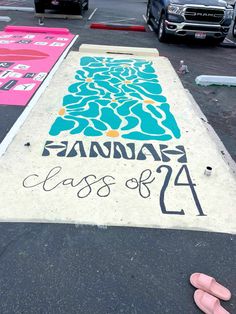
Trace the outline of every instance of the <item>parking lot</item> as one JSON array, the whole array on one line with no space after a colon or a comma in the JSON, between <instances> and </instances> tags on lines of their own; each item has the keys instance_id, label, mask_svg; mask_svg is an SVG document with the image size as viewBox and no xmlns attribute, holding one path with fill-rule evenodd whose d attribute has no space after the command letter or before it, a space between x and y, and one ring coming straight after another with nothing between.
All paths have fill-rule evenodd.
<instances>
[{"instance_id":1,"label":"parking lot","mask_svg":"<svg viewBox=\"0 0 236 314\"><path fill-rule=\"evenodd\" d=\"M79 34L79 39L72 49L77 50L82 43L138 47L155 48L159 50L160 55L165 56L170 60L174 68L178 70L180 66L180 60L184 60L189 69L189 73L180 77L184 87L189 90L226 147L233 159L236 159L236 132L235 128L236 124L235 101L234 101L236 93L235 88L229 87L200 87L195 84L195 78L199 75L221 75L234 76L236 70L235 49L212 46L200 40L196 42L190 42L181 38L172 40L169 44L159 43L156 34L149 29L146 24L144 18L146 11L146 1L131 1L127 2L123 1L118 2L114 1L108 5L106 1L90 1L89 10L85 12L83 20L45 19L45 26L50 27L68 27L73 34ZM147 33L123 31L90 29L91 22L119 23L124 24L145 25ZM20 113L22 109L18 108L5 108L1 107L0 110L2 119L1 124L0 141L4 138L6 132L11 126ZM31 12L2 11L3 15L10 16L12 20L9 24L14 25L20 25L24 20L24 25L37 26L38 21ZM33 7L32 1L23 1L24 6ZM228 35L228 40L233 41L232 33ZM95 14L88 21L88 19L97 7ZM7 24L0 21L1 29Z\"/></svg>"},{"instance_id":2,"label":"parking lot","mask_svg":"<svg viewBox=\"0 0 236 314\"><path fill-rule=\"evenodd\" d=\"M87 226L47 224L1 223L0 228L0 294L2 301L0 307L1 313L126 313L187 313L200 313L192 301L193 290L185 285L193 268L209 273L221 275L233 294L233 300L224 306L232 313L235 309L236 278L233 270L235 263L235 236L227 234L173 230L168 230L137 228L124 228L119 227L99 228L95 226ZM78 34L79 38L71 49L77 52L81 44L86 44L154 48L158 49L160 55L168 58L177 73L182 59L188 67L190 73L178 74L183 85L191 94L203 113L202 118L204 122L211 125L230 155L227 159L231 166L235 167L232 160L236 161L236 87L218 86L202 87L195 84L195 78L200 75L215 75L236 76L236 50L233 46L236 41L230 32L226 41L231 47L225 45L214 46L203 40L171 39L169 43L160 43L155 32L146 24L145 19L147 1L123 0L118 1L90 0L88 9L81 20L61 19L44 19L44 26L68 28L72 34ZM0 106L0 143L26 107L17 106ZM0 11L0 16L10 16L10 23L0 22L1 31L6 25L38 26L38 21L33 12L5 11ZM146 32L121 31L113 30L91 29L90 24L96 22L145 26ZM33 1L17 1L21 7L33 7ZM1 5L16 6L16 1L6 0Z\"/></svg>"}]
</instances>

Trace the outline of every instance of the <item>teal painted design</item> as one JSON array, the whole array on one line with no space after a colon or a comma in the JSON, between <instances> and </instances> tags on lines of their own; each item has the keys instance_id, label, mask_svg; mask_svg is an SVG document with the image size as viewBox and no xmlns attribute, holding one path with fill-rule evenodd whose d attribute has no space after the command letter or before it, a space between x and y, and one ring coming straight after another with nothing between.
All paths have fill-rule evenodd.
<instances>
[{"instance_id":1,"label":"teal painted design","mask_svg":"<svg viewBox=\"0 0 236 314\"><path fill-rule=\"evenodd\" d=\"M101 136L102 134L103 133L91 127L87 127L84 132L84 135L89 136Z\"/></svg>"},{"instance_id":2,"label":"teal painted design","mask_svg":"<svg viewBox=\"0 0 236 314\"><path fill-rule=\"evenodd\" d=\"M131 132L127 134L124 135L123 138L137 140L137 137L140 140L151 140L166 141L171 139L171 136L169 134L159 135L150 135L139 132L135 131L137 132Z\"/></svg>"},{"instance_id":3,"label":"teal painted design","mask_svg":"<svg viewBox=\"0 0 236 314\"><path fill-rule=\"evenodd\" d=\"M63 132L73 134L83 134L89 137L120 135L120 138L144 141L148 140L167 141L172 139L181 137L180 130L167 102L166 98L162 93L162 89L156 73L151 61L147 61L142 59L118 59L103 57L82 57L80 63L80 68L76 71L74 83L68 87L68 94L64 96L62 103L62 108L51 128L49 134L53 136L56 136Z\"/></svg>"},{"instance_id":4,"label":"teal painted design","mask_svg":"<svg viewBox=\"0 0 236 314\"><path fill-rule=\"evenodd\" d=\"M119 115L116 114L112 108L102 108L101 111L101 115L100 117L101 121L105 123L110 126L111 129L116 130L118 129L121 124L122 120L120 119Z\"/></svg>"},{"instance_id":5,"label":"teal painted design","mask_svg":"<svg viewBox=\"0 0 236 314\"><path fill-rule=\"evenodd\" d=\"M69 130L73 130L75 123L73 120L68 120L61 117L57 117L54 123L51 128L50 133L50 134L55 136L60 134L60 133L63 128L63 131Z\"/></svg>"},{"instance_id":6,"label":"teal painted design","mask_svg":"<svg viewBox=\"0 0 236 314\"><path fill-rule=\"evenodd\" d=\"M150 112L145 111L145 110L142 105L143 104L139 104L132 108L132 111L136 117L137 116L140 120L140 127L143 132L147 134L153 134L151 135L161 134L161 135L166 133L163 127L156 123L156 119L154 118Z\"/></svg>"},{"instance_id":7,"label":"teal painted design","mask_svg":"<svg viewBox=\"0 0 236 314\"><path fill-rule=\"evenodd\" d=\"M75 127L71 130L71 134L78 134L82 132L88 125L89 124L88 120L81 118L74 118L74 119L76 123L75 122ZM64 117L70 119L70 116L69 116Z\"/></svg>"},{"instance_id":8,"label":"teal painted design","mask_svg":"<svg viewBox=\"0 0 236 314\"><path fill-rule=\"evenodd\" d=\"M125 118L127 121L127 125L121 128L121 130L130 130L134 128L138 125L139 121L139 119L135 117L125 117Z\"/></svg>"},{"instance_id":9,"label":"teal painted design","mask_svg":"<svg viewBox=\"0 0 236 314\"><path fill-rule=\"evenodd\" d=\"M106 124L96 119L91 119L91 120L93 124L95 129L96 128L98 130L104 131L108 129L107 128Z\"/></svg>"}]
</instances>

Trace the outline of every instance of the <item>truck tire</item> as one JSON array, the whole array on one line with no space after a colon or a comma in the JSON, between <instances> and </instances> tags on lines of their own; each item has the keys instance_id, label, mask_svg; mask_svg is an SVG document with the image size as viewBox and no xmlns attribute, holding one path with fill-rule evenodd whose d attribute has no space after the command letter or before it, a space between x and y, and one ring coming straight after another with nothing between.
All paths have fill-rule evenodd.
<instances>
[{"instance_id":1,"label":"truck tire","mask_svg":"<svg viewBox=\"0 0 236 314\"><path fill-rule=\"evenodd\" d=\"M162 14L159 21L158 30L158 38L160 42L166 42L168 38L168 34L166 32L165 20L165 16L166 15Z\"/></svg>"},{"instance_id":2,"label":"truck tire","mask_svg":"<svg viewBox=\"0 0 236 314\"><path fill-rule=\"evenodd\" d=\"M45 10L43 1L35 1L35 12L38 13L43 13L41 14L45 13Z\"/></svg>"},{"instance_id":3,"label":"truck tire","mask_svg":"<svg viewBox=\"0 0 236 314\"><path fill-rule=\"evenodd\" d=\"M222 43L224 40L226 36L224 37L213 39L213 43L214 45L218 45Z\"/></svg>"},{"instance_id":4,"label":"truck tire","mask_svg":"<svg viewBox=\"0 0 236 314\"><path fill-rule=\"evenodd\" d=\"M89 6L89 0L85 3L87 4L83 7L84 10L88 10Z\"/></svg>"},{"instance_id":5,"label":"truck tire","mask_svg":"<svg viewBox=\"0 0 236 314\"><path fill-rule=\"evenodd\" d=\"M146 16L146 18L147 24L151 24L151 16L152 18L151 13L151 5L149 0L147 7Z\"/></svg>"},{"instance_id":6,"label":"truck tire","mask_svg":"<svg viewBox=\"0 0 236 314\"><path fill-rule=\"evenodd\" d=\"M82 1L79 1L79 2L70 7L71 14L78 15L82 15L83 10Z\"/></svg>"},{"instance_id":7,"label":"truck tire","mask_svg":"<svg viewBox=\"0 0 236 314\"><path fill-rule=\"evenodd\" d=\"M232 33L233 37L236 37L236 17L233 25Z\"/></svg>"}]
</instances>

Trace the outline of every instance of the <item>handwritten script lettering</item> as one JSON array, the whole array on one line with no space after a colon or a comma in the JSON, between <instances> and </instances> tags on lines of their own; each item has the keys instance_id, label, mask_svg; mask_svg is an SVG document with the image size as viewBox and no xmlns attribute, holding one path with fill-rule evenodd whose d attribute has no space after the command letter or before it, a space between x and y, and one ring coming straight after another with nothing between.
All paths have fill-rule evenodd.
<instances>
[{"instance_id":1,"label":"handwritten script lettering","mask_svg":"<svg viewBox=\"0 0 236 314\"><path fill-rule=\"evenodd\" d=\"M65 187L76 190L76 194L79 199L83 199L95 194L98 197L107 197L111 195L113 185L117 185L115 177L111 175L106 175L99 177L93 174L89 174L79 179L70 177L62 178L63 174L63 170L61 166L55 166L43 177L35 173L27 176L23 181L23 187L29 189L36 188L41 188L45 193ZM181 209L175 210L167 208L166 201L167 195L167 191L170 185L170 181L173 175L173 169L168 165L162 164L153 171L150 169L145 169L136 177L129 178L127 179L123 178L124 181L122 185L125 189L136 191L141 198L146 199L152 197L158 197L157 207L159 208L162 214L175 215L185 215L187 209ZM177 173L174 177L171 189L186 188L186 193L190 193L190 197L193 199L197 212L197 216L206 216L199 201L195 187L195 185L192 180L187 165L181 165Z\"/></svg>"},{"instance_id":2,"label":"handwritten script lettering","mask_svg":"<svg viewBox=\"0 0 236 314\"><path fill-rule=\"evenodd\" d=\"M31 188L35 187L40 186L42 187L43 191L48 192L52 191L62 186L68 186L72 188L77 188L77 198L85 198L89 196L94 188L96 191L97 196L102 197L108 197L111 192L110 186L115 184L115 179L113 176L107 175L98 178L93 174L88 175L77 181L75 178L68 178L60 180L55 182L62 170L62 167L56 166L50 170L46 176L43 180L39 180L39 174L32 174L26 177L23 181L23 187L27 188Z\"/></svg>"}]
</instances>

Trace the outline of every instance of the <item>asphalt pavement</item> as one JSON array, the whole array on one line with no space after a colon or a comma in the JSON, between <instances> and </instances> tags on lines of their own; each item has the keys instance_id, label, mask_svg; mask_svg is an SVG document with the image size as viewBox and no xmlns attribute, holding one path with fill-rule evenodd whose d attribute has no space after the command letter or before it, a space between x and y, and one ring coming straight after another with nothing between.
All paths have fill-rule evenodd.
<instances>
[{"instance_id":1,"label":"asphalt pavement","mask_svg":"<svg viewBox=\"0 0 236 314\"><path fill-rule=\"evenodd\" d=\"M236 237L232 235L195 231L110 227L103 229L93 226L81 226L57 224L0 223L0 313L102 313L146 313L168 313L179 314L200 313L193 301L193 290L188 280L191 273L201 271L220 278L221 282L230 288L233 294L232 300L223 305L231 313L236 312L236 272L235 243ZM79 38L72 49L77 51L81 44L113 45L136 47L157 48L162 56L168 57L174 68L178 71L180 60L184 60L189 69L189 74L179 76L185 88L189 90L210 123L232 157L236 162L236 87L200 87L195 84L195 77L203 74L236 76L236 49L210 45L203 41L197 42L173 39L169 44L158 43L156 34L148 28L144 20L146 1L118 1L92 0L89 9L81 20L45 19L45 27L66 27L74 34L79 34ZM0 106L0 142L25 108L15 106ZM106 22L145 25L147 32L143 33L139 32L98 30L90 29L91 22ZM0 11L1 16L11 17L10 25L23 25L38 26L38 21L31 12L7 11ZM33 7L33 1L21 0L23 7ZM3 5L14 6L16 1L5 0ZM6 26L6 22L0 22L0 30ZM98 8L90 20L90 15ZM234 39L229 35L229 41Z\"/></svg>"}]
</instances>

